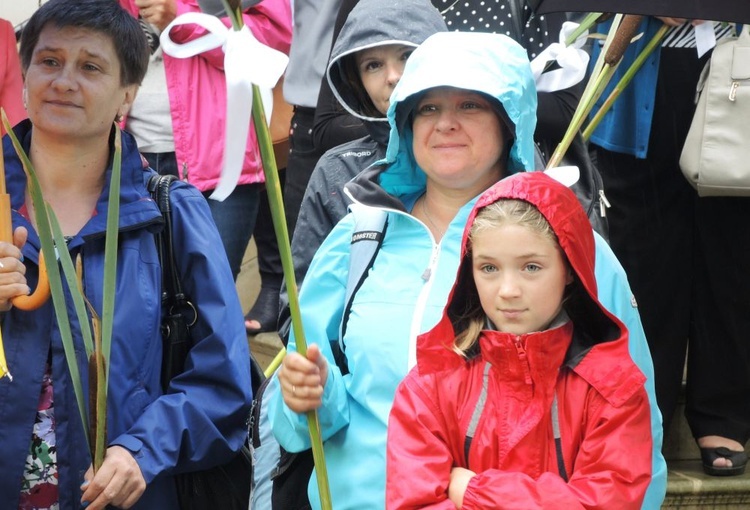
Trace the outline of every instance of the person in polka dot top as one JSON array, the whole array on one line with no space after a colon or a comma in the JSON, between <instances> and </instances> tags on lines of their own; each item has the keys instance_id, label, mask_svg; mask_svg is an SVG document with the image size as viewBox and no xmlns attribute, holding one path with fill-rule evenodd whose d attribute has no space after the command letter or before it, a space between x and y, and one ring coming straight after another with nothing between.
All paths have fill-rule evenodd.
<instances>
[{"instance_id":1,"label":"person in polka dot top","mask_svg":"<svg viewBox=\"0 0 750 510\"><path fill-rule=\"evenodd\" d=\"M565 13L553 13L536 16L526 0L431 0L433 5L441 11L450 31L469 31L497 33L509 36L526 49L531 61L548 46L558 40L562 24L569 19ZM564 135L583 90L583 83L555 92L538 92L538 118L534 139L547 159ZM589 161L584 162L574 161L578 166L591 165ZM586 151L571 151L581 155Z\"/></svg>"}]
</instances>

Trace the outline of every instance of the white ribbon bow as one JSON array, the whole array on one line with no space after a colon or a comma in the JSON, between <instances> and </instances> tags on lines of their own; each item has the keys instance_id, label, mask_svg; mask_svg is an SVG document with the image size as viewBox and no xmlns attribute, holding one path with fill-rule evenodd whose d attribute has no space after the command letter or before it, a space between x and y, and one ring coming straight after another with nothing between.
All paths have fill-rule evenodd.
<instances>
[{"instance_id":1,"label":"white ribbon bow","mask_svg":"<svg viewBox=\"0 0 750 510\"><path fill-rule=\"evenodd\" d=\"M252 112L252 85L257 84L261 91L261 97L269 124L273 106L272 90L285 70L288 60L286 55L259 42L246 26L237 31L227 27L216 17L202 13L186 13L173 20L161 34L160 41L164 52L175 58L189 58L221 46L224 51L224 69L227 93L225 145L223 167L219 183L210 198L221 202L230 195L236 186L242 171ZM182 44L172 41L169 34L173 27L187 24L195 24L206 29L207 33L200 37Z\"/></svg>"},{"instance_id":2,"label":"white ribbon bow","mask_svg":"<svg viewBox=\"0 0 750 510\"><path fill-rule=\"evenodd\" d=\"M585 43L588 31L583 34L570 46L565 46L565 41L579 25L571 22L564 22L559 37L560 42L551 44L531 62L531 68L536 82L537 90L543 92L552 92L568 88L580 82L585 76L589 60L589 55L582 48ZM544 72L546 65L554 61L558 62L559 68L550 71Z\"/></svg>"}]
</instances>

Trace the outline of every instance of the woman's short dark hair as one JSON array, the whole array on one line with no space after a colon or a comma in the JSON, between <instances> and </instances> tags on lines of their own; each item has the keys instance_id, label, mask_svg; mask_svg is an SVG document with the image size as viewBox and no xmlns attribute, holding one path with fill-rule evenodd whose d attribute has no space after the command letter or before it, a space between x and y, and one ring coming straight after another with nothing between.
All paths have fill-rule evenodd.
<instances>
[{"instance_id":1,"label":"woman's short dark hair","mask_svg":"<svg viewBox=\"0 0 750 510\"><path fill-rule=\"evenodd\" d=\"M49 0L35 12L24 27L22 32L19 53L24 74L30 65L33 52L43 29L50 24L58 28L77 27L91 30L105 35L112 40L119 61L121 73L121 85L125 86L141 83L148 67L149 53L147 39L137 20L121 7L116 0Z\"/></svg>"}]
</instances>

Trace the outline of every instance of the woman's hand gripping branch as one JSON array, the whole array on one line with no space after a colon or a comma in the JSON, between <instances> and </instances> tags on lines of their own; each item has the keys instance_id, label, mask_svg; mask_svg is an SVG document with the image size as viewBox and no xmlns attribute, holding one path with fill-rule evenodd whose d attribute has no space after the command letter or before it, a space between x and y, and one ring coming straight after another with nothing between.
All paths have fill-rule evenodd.
<instances>
[{"instance_id":1,"label":"woman's hand gripping branch","mask_svg":"<svg viewBox=\"0 0 750 510\"><path fill-rule=\"evenodd\" d=\"M91 466L84 475L85 481L81 488L83 492L81 501L88 510L103 510L109 505L124 509L130 508L139 500L146 488L146 483L139 466L131 453L124 448L116 445L108 448L105 457L104 462L95 475Z\"/></svg>"},{"instance_id":2,"label":"woman's hand gripping branch","mask_svg":"<svg viewBox=\"0 0 750 510\"><path fill-rule=\"evenodd\" d=\"M313 344L308 347L306 358L299 353L293 352L286 355L279 370L278 375L284 401L291 410L298 413L304 413L316 409L321 406L323 393L328 374L328 363L317 345Z\"/></svg>"}]
</instances>

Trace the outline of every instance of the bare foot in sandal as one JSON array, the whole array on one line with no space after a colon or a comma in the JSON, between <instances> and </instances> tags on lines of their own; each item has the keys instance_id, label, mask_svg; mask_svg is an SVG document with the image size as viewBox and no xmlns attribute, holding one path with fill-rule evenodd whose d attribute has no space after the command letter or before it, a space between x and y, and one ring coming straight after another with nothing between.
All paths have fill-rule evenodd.
<instances>
[{"instance_id":1,"label":"bare foot in sandal","mask_svg":"<svg viewBox=\"0 0 750 510\"><path fill-rule=\"evenodd\" d=\"M697 442L700 449L704 470L707 474L715 476L732 475L743 474L747 463L747 456L744 452L744 446L737 441L719 436L713 436L698 437Z\"/></svg>"}]
</instances>

